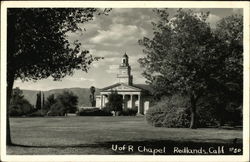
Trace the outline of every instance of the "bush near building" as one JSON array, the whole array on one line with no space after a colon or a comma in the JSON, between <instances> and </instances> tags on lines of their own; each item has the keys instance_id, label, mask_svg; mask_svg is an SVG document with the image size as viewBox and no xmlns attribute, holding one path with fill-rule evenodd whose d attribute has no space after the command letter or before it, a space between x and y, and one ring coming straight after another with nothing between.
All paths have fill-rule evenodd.
<instances>
[{"instance_id":1,"label":"bush near building","mask_svg":"<svg viewBox=\"0 0 250 162\"><path fill-rule=\"evenodd\" d=\"M135 116L136 115L138 111L137 108L130 108L132 109L128 108L126 108L124 109L120 112L121 117L122 116Z\"/></svg>"},{"instance_id":2,"label":"bush near building","mask_svg":"<svg viewBox=\"0 0 250 162\"><path fill-rule=\"evenodd\" d=\"M170 97L164 97L155 105L149 108L148 113L147 111L146 117L147 121L154 126L159 127L167 127L172 128L170 127L181 128L188 128L190 124L190 116L191 114L190 109L188 106L188 100L186 96L174 95ZM200 99L197 105L197 127L219 127L224 125L235 126L241 126L242 124L241 108L232 108L232 105L228 105L226 109L222 107L217 106L209 101L209 99L205 97Z\"/></svg>"},{"instance_id":3,"label":"bush near building","mask_svg":"<svg viewBox=\"0 0 250 162\"><path fill-rule=\"evenodd\" d=\"M187 100L184 98L179 97L181 96L174 96L170 97L165 97L155 105L149 109L146 115L146 118L148 122L157 127L188 127L190 124L190 115L191 114L187 113L187 109L186 104L187 106Z\"/></svg>"},{"instance_id":4,"label":"bush near building","mask_svg":"<svg viewBox=\"0 0 250 162\"><path fill-rule=\"evenodd\" d=\"M115 116L119 116L120 115L122 110L122 106L123 100L121 95L119 95L117 91L111 91L111 92L108 97L108 103L106 103L106 110L111 111L109 112L113 111L115 115Z\"/></svg>"},{"instance_id":5,"label":"bush near building","mask_svg":"<svg viewBox=\"0 0 250 162\"><path fill-rule=\"evenodd\" d=\"M82 109L78 112L77 113L78 116L112 116L113 114L111 112L107 111L97 108L92 108L88 109Z\"/></svg>"}]
</instances>

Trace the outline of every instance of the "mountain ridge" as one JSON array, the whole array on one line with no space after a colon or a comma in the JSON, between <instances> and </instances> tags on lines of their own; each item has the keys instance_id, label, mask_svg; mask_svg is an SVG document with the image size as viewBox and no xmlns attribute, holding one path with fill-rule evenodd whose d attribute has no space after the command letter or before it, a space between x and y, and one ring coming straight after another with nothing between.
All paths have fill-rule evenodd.
<instances>
[{"instance_id":1,"label":"mountain ridge","mask_svg":"<svg viewBox=\"0 0 250 162\"><path fill-rule=\"evenodd\" d=\"M60 94L64 91L70 91L77 96L78 96L78 106L91 106L91 104L89 100L90 91L89 88L71 87L73 88L70 88L54 89L43 91L41 91L45 98L46 101L46 99L49 95L54 94L56 96ZM38 94L39 90L33 90L21 89L23 92L24 98L28 100L31 104L35 106L36 101L37 97L37 92ZM97 88L96 89L95 95L98 95L101 89Z\"/></svg>"}]
</instances>

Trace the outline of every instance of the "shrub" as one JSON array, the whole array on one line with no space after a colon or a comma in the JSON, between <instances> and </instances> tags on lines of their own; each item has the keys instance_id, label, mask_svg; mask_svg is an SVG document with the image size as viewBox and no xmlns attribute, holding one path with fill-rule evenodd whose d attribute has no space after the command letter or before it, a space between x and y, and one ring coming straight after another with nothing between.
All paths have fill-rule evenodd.
<instances>
[{"instance_id":1,"label":"shrub","mask_svg":"<svg viewBox=\"0 0 250 162\"><path fill-rule=\"evenodd\" d=\"M236 104L232 102L227 103L225 102L221 104L222 103L216 103L216 99L215 98L201 97L197 105L198 126L201 127L221 126L223 126L225 124L233 126L237 125L241 125L242 118L241 113L241 108Z\"/></svg>"},{"instance_id":2,"label":"shrub","mask_svg":"<svg viewBox=\"0 0 250 162\"><path fill-rule=\"evenodd\" d=\"M122 107L123 99L121 95L119 95L117 91L111 91L111 92L108 96L108 103L106 103L106 108L107 106L110 111L114 111L115 113L115 115L121 114L119 113L122 111Z\"/></svg>"},{"instance_id":3,"label":"shrub","mask_svg":"<svg viewBox=\"0 0 250 162\"><path fill-rule=\"evenodd\" d=\"M203 99L202 103L197 106L197 111L198 123L198 127L207 127L216 126L218 125L218 121L215 116L215 112L214 107L213 107L207 103L203 102L205 101Z\"/></svg>"},{"instance_id":4,"label":"shrub","mask_svg":"<svg viewBox=\"0 0 250 162\"><path fill-rule=\"evenodd\" d=\"M29 117L43 117L44 115L41 110L37 110L39 111L36 111L32 113L27 115Z\"/></svg>"},{"instance_id":5,"label":"shrub","mask_svg":"<svg viewBox=\"0 0 250 162\"><path fill-rule=\"evenodd\" d=\"M148 122L157 127L188 127L190 123L190 115L186 107L187 103L187 99L186 98L182 96L175 95L171 97L166 97L164 98L159 102L155 105L149 109L146 115L146 118Z\"/></svg>"},{"instance_id":6,"label":"shrub","mask_svg":"<svg viewBox=\"0 0 250 162\"><path fill-rule=\"evenodd\" d=\"M46 114L47 114L49 110L50 110L52 105L56 103L55 95L54 94L50 94L47 98L44 105L43 106L42 110L44 111L41 113Z\"/></svg>"},{"instance_id":7,"label":"shrub","mask_svg":"<svg viewBox=\"0 0 250 162\"><path fill-rule=\"evenodd\" d=\"M232 102L228 104L226 108L225 117L225 123L226 123L233 126L238 125L242 125L242 109L241 105L236 105L238 104Z\"/></svg>"},{"instance_id":8,"label":"shrub","mask_svg":"<svg viewBox=\"0 0 250 162\"><path fill-rule=\"evenodd\" d=\"M190 110L188 106L189 105L188 100L185 96L181 96L175 95L171 97L166 97L164 98L155 105L152 107L150 107L146 115L146 118L148 122L157 127L189 127L190 123ZM218 122L217 116L222 116L220 117L226 118L223 116L229 116L227 112L225 112L222 114L217 113L214 106L209 103L205 97L199 99L199 101L197 105L197 113L198 127L209 127L218 126L219 120ZM238 114L236 113L234 112L234 114Z\"/></svg>"},{"instance_id":9,"label":"shrub","mask_svg":"<svg viewBox=\"0 0 250 162\"><path fill-rule=\"evenodd\" d=\"M56 102L59 102L64 114L67 113L75 113L77 109L78 99L78 98L73 92L69 91L64 91L56 97Z\"/></svg>"},{"instance_id":10,"label":"shrub","mask_svg":"<svg viewBox=\"0 0 250 162\"><path fill-rule=\"evenodd\" d=\"M22 116L23 113L21 108L19 106L13 105L15 106L10 106L9 115L12 117Z\"/></svg>"},{"instance_id":11,"label":"shrub","mask_svg":"<svg viewBox=\"0 0 250 162\"><path fill-rule=\"evenodd\" d=\"M138 108L131 108L133 109L129 108L125 108L127 109L123 109L120 114L120 115L125 116L135 116L136 115L138 110L136 109Z\"/></svg>"},{"instance_id":12,"label":"shrub","mask_svg":"<svg viewBox=\"0 0 250 162\"><path fill-rule=\"evenodd\" d=\"M9 115L13 117L16 116L14 117L21 116L25 116L31 113L33 113L31 112L35 110L34 109L32 105L30 104L28 100L24 99L20 99L19 101L11 104L10 107L9 111Z\"/></svg>"},{"instance_id":13,"label":"shrub","mask_svg":"<svg viewBox=\"0 0 250 162\"><path fill-rule=\"evenodd\" d=\"M56 102L56 103L52 105L50 111L48 111L47 115L50 116L64 116L65 115L65 111L63 106L61 102Z\"/></svg>"},{"instance_id":14,"label":"shrub","mask_svg":"<svg viewBox=\"0 0 250 162\"><path fill-rule=\"evenodd\" d=\"M103 107L105 108L100 109L105 112L109 112L109 114L112 110L108 107ZM99 109L99 108L98 107L98 109Z\"/></svg>"},{"instance_id":15,"label":"shrub","mask_svg":"<svg viewBox=\"0 0 250 162\"><path fill-rule=\"evenodd\" d=\"M80 110L77 114L79 116L112 116L112 113L108 111L97 108L92 108L90 109L84 109Z\"/></svg>"}]
</instances>

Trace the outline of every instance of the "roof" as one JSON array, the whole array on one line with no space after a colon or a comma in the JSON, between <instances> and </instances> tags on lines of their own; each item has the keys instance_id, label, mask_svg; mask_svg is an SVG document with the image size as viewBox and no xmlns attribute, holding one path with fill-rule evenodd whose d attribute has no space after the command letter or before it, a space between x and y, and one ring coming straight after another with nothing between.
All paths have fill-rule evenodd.
<instances>
[{"instance_id":1,"label":"roof","mask_svg":"<svg viewBox=\"0 0 250 162\"><path fill-rule=\"evenodd\" d=\"M101 91L105 91L109 89L111 89L117 87L121 85L128 87L136 91L140 91L144 90L138 87L135 87L135 86L122 83L117 83L112 85L111 85L107 87L102 88Z\"/></svg>"},{"instance_id":2,"label":"roof","mask_svg":"<svg viewBox=\"0 0 250 162\"><path fill-rule=\"evenodd\" d=\"M124 53L123 57L128 57L128 56L125 51L125 55Z\"/></svg>"},{"instance_id":3,"label":"roof","mask_svg":"<svg viewBox=\"0 0 250 162\"><path fill-rule=\"evenodd\" d=\"M147 91L151 94L153 94L153 90L152 86L145 84L133 84L133 86L144 90Z\"/></svg>"},{"instance_id":4,"label":"roof","mask_svg":"<svg viewBox=\"0 0 250 162\"><path fill-rule=\"evenodd\" d=\"M105 87L101 89L100 90L100 91L104 91L118 86L120 85L124 85L128 87L130 87L136 90L141 91L148 92L146 93L151 94L153 93L153 89L150 85L142 84L137 84L129 85L122 83L117 83L112 85L111 85L107 87Z\"/></svg>"}]
</instances>

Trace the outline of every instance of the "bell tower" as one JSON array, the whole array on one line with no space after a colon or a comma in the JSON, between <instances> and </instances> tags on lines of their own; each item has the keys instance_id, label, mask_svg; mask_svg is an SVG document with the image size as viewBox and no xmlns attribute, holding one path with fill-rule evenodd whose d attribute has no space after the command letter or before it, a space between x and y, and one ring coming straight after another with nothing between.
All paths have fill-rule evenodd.
<instances>
[{"instance_id":1,"label":"bell tower","mask_svg":"<svg viewBox=\"0 0 250 162\"><path fill-rule=\"evenodd\" d=\"M119 67L119 74L117 76L119 83L124 83L130 85L132 85L133 76L131 74L131 68L129 64L129 58L127 54L125 53L122 57L121 61L122 61Z\"/></svg>"}]
</instances>

